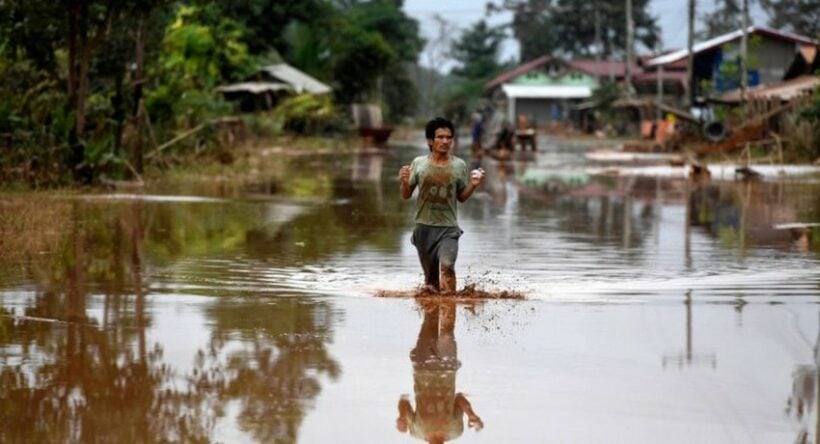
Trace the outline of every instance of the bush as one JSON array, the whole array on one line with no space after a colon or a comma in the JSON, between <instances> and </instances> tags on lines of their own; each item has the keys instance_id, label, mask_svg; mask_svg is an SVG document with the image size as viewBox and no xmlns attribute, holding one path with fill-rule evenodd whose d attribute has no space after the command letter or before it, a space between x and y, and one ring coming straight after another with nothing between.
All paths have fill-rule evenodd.
<instances>
[{"instance_id":1,"label":"bush","mask_svg":"<svg viewBox=\"0 0 820 444\"><path fill-rule=\"evenodd\" d=\"M269 137L276 136L281 134L281 127L272 112L259 112L247 114L242 116L249 133L253 136L258 137Z\"/></svg>"},{"instance_id":2,"label":"bush","mask_svg":"<svg viewBox=\"0 0 820 444\"><path fill-rule=\"evenodd\" d=\"M799 118L801 120L817 124L820 120L820 88L817 88L814 93L814 100L805 108L801 112Z\"/></svg>"},{"instance_id":3,"label":"bush","mask_svg":"<svg viewBox=\"0 0 820 444\"><path fill-rule=\"evenodd\" d=\"M313 135L330 133L344 129L342 121L335 109L330 97L325 95L319 96L308 94L302 94L285 99L274 109L273 114L275 119L282 130L295 133Z\"/></svg>"},{"instance_id":4,"label":"bush","mask_svg":"<svg viewBox=\"0 0 820 444\"><path fill-rule=\"evenodd\" d=\"M795 154L802 160L810 160L820 159L820 88L815 90L814 99L809 105L800 112L795 120L788 123L786 134L789 134L792 148Z\"/></svg>"},{"instance_id":5,"label":"bush","mask_svg":"<svg viewBox=\"0 0 820 444\"><path fill-rule=\"evenodd\" d=\"M786 132L789 136L789 149L788 154L789 160L800 161L811 161L820 158L820 122L816 121L810 122L803 119L798 119L795 121L789 121L786 126Z\"/></svg>"}]
</instances>

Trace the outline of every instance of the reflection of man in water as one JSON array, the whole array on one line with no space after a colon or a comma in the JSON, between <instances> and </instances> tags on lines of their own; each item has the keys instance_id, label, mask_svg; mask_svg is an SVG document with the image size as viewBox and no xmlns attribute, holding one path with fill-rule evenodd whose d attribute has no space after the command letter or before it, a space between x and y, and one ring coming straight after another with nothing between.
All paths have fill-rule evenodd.
<instances>
[{"instance_id":1,"label":"reflection of man in water","mask_svg":"<svg viewBox=\"0 0 820 444\"><path fill-rule=\"evenodd\" d=\"M460 437L464 430L463 415L468 417L468 427L473 427L477 431L483 429L483 422L475 413L466 397L455 390L456 374L460 364L457 358L457 348L454 335L455 313L455 303L451 302L435 303L433 307L424 307L424 317L415 348L410 353L414 371L415 411L406 395L402 396L398 404L399 415L396 421L397 429L430 443L441 443Z\"/></svg>"}]
</instances>

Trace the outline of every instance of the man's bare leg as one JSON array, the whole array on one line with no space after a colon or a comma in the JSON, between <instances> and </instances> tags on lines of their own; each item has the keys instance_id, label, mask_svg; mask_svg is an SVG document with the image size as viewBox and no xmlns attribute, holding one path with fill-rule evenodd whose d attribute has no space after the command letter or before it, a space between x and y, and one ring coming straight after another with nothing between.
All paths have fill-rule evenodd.
<instances>
[{"instance_id":1,"label":"man's bare leg","mask_svg":"<svg viewBox=\"0 0 820 444\"><path fill-rule=\"evenodd\" d=\"M456 276L454 268L442 266L440 272L440 287L442 293L454 293L456 290Z\"/></svg>"}]
</instances>

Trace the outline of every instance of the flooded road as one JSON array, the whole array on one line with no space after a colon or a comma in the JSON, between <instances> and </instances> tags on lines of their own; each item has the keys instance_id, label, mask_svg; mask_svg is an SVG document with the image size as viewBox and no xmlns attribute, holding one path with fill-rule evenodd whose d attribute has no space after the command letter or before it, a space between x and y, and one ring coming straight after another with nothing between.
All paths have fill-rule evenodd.
<instances>
[{"instance_id":1,"label":"flooded road","mask_svg":"<svg viewBox=\"0 0 820 444\"><path fill-rule=\"evenodd\" d=\"M525 300L477 300L469 303L377 297L380 292L411 293L423 279L415 250L410 243L412 201L400 201L396 174L399 166L426 152L424 146L394 146L383 152L301 155L279 153L244 182L159 183L142 193L0 195L0 442L413 442L426 435L469 442L817 442L820 395L820 228L787 224L820 222L820 175L811 173L737 182L731 173L713 171L712 181L687 181L683 170L654 167L622 169L584 157L598 145L546 142L539 150L502 163L485 157L482 164L488 175L480 191L459 210L463 231L456 268L460 288L467 283L492 292L520 292Z\"/></svg>"}]
</instances>

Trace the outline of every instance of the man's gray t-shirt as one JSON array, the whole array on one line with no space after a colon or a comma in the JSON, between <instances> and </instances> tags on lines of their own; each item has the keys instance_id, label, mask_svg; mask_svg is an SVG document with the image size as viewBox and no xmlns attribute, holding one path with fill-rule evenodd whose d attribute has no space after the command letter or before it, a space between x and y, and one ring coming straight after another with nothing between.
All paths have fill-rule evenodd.
<instances>
[{"instance_id":1,"label":"man's gray t-shirt","mask_svg":"<svg viewBox=\"0 0 820 444\"><path fill-rule=\"evenodd\" d=\"M420 156L415 158L411 164L410 186L419 186L419 192L416 204L415 223L436 226L457 226L457 197L467 185L468 180L466 163L460 158L453 156L447 166L436 166L429 161L428 156Z\"/></svg>"}]
</instances>

